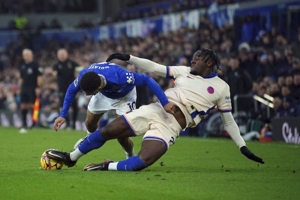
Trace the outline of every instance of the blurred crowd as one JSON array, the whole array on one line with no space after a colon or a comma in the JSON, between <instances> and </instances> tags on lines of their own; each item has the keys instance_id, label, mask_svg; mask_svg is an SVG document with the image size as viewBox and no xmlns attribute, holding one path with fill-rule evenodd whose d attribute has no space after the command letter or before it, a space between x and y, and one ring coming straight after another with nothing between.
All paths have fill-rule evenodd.
<instances>
[{"instance_id":1,"label":"blurred crowd","mask_svg":"<svg viewBox=\"0 0 300 200\"><path fill-rule=\"evenodd\" d=\"M151 1L151 5L145 5L145 1L143 0L136 0L126 6L120 13L120 15L113 21L123 20L121 21L133 19L144 18L161 15L164 14L177 12L199 8L207 8L213 4L213 3L217 3L219 5L223 5L230 4L238 2L252 1L256 1L254 0L181 0L165 1L161 1L157 0Z\"/></svg>"},{"instance_id":2,"label":"blurred crowd","mask_svg":"<svg viewBox=\"0 0 300 200\"><path fill-rule=\"evenodd\" d=\"M210 48L217 52L221 61L221 70L218 70L219 76L227 82L231 88L232 103L235 95L256 95L262 97L266 94L273 98L274 108L270 117L283 116L300 116L300 52L299 48L300 42L300 27L298 27L298 37L296 41L290 41L274 28L270 31L262 30L257 37L256 41L250 44L246 43L236 44L232 24L228 23L219 28L212 24L206 16L202 16L199 29L182 28L167 34L162 34L153 33L144 38L130 38L124 35L119 39L115 40L93 41L87 38L83 39L82 43L60 42L56 40L49 41L39 51L35 52L35 60L42 69L44 82L41 95L41 104L43 111L59 109L59 98L57 94L57 81L52 69L57 60L56 53L58 49L63 47L68 50L71 59L84 67L96 62L103 62L112 52L123 52L149 59L168 66L177 65L189 66L194 52L201 48ZM16 112L19 108L20 99L19 95L20 91L19 84L20 77L19 68L23 61L20 53L25 48L32 48L37 42L21 34L16 42L12 41L0 54L0 109L9 109ZM147 88L138 88L138 106L152 102L157 100ZM248 98L239 100L239 110L250 112L254 111L254 101ZM161 86L164 90L172 86L174 82L150 74ZM85 110L88 100L80 93L78 105L81 110ZM264 112L266 105L258 104L258 111ZM132 71L138 71L133 65L127 65L128 69Z\"/></svg>"},{"instance_id":3,"label":"blurred crowd","mask_svg":"<svg viewBox=\"0 0 300 200\"><path fill-rule=\"evenodd\" d=\"M81 0L66 0L62 1L58 0L45 0L41 1L37 0L6 0L4 1L0 1L0 14L15 14L21 11L28 14L33 13L45 13L72 12L86 12L97 11L97 0L87 0L89 1Z\"/></svg>"},{"instance_id":4,"label":"blurred crowd","mask_svg":"<svg viewBox=\"0 0 300 200\"><path fill-rule=\"evenodd\" d=\"M39 30L52 29L59 29L64 28L57 19L54 18L51 22L48 23L42 20L34 27L26 17L26 14L35 13L69 13L92 12L97 12L97 0L82 1L84 0L69 0L65 1L49 0L42 1L30 0L23 1L13 0L8 0L6 1L0 2L0 14L15 14L16 18L8 23L7 29L11 30L18 29L35 29ZM177 12L199 8L207 8L213 4L223 5L237 2L256 1L254 0L183 0L161 1L156 0L149 2L142 0L134 0L124 5L125 7L115 17L109 16L103 19L94 19L92 22L83 18L78 22L75 28L91 28L106 24L120 22L128 20L159 16L159 15ZM18 26L17 21L21 21L25 24L20 27Z\"/></svg>"}]
</instances>

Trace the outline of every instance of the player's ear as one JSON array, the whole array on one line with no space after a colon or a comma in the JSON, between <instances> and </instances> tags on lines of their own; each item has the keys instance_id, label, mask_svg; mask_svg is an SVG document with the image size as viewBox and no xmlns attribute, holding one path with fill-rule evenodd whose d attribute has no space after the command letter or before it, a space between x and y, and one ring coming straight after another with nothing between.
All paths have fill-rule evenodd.
<instances>
[{"instance_id":1,"label":"player's ear","mask_svg":"<svg viewBox=\"0 0 300 200\"><path fill-rule=\"evenodd\" d=\"M213 62L212 61L208 61L207 64L208 67L211 68L213 67Z\"/></svg>"},{"instance_id":2,"label":"player's ear","mask_svg":"<svg viewBox=\"0 0 300 200\"><path fill-rule=\"evenodd\" d=\"M101 76L99 76L100 80L100 85L98 86L98 90L101 90L103 86L102 86L104 81Z\"/></svg>"}]
</instances>

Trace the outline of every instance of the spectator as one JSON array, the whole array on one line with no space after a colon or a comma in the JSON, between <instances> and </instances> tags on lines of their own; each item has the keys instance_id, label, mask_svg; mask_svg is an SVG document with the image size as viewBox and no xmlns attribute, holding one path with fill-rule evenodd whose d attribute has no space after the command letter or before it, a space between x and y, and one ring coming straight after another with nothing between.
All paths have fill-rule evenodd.
<instances>
[{"instance_id":1,"label":"spectator","mask_svg":"<svg viewBox=\"0 0 300 200\"><path fill-rule=\"evenodd\" d=\"M271 83L269 87L268 86L267 91L266 93L271 96L274 97L278 97L282 96L280 94L280 88L278 84L276 83Z\"/></svg>"},{"instance_id":2,"label":"spectator","mask_svg":"<svg viewBox=\"0 0 300 200\"><path fill-rule=\"evenodd\" d=\"M261 79L266 76L266 71L268 67L268 65L267 54L262 54L259 59L259 65L257 69L256 74L257 79Z\"/></svg>"},{"instance_id":3,"label":"spectator","mask_svg":"<svg viewBox=\"0 0 300 200\"><path fill-rule=\"evenodd\" d=\"M277 73L277 78L279 74L283 76L287 75L285 67L286 65L287 64L282 55L279 51L275 50L274 49L273 53L275 57L275 62L277 66L276 65Z\"/></svg>"},{"instance_id":4,"label":"spectator","mask_svg":"<svg viewBox=\"0 0 300 200\"><path fill-rule=\"evenodd\" d=\"M222 79L227 82L227 73L229 69L228 62L229 64L229 60L227 56L220 56L220 69L222 70L217 70L218 76ZM188 66L187 64L186 66Z\"/></svg>"},{"instance_id":5,"label":"spectator","mask_svg":"<svg viewBox=\"0 0 300 200\"><path fill-rule=\"evenodd\" d=\"M22 12L19 12L17 16L17 17L14 18L15 27L20 30L22 30L28 28L29 25L28 20L25 16L23 16Z\"/></svg>"},{"instance_id":6,"label":"spectator","mask_svg":"<svg viewBox=\"0 0 300 200\"><path fill-rule=\"evenodd\" d=\"M239 64L239 60L236 58L232 57L229 61L229 65L231 69L231 71L228 75L228 84L230 87L230 91L232 102L234 102L234 96L236 95L245 94L249 94L252 88L252 80L250 76L245 70L240 68ZM239 104L239 109L244 111L249 110L249 100L244 98L241 98Z\"/></svg>"},{"instance_id":7,"label":"spectator","mask_svg":"<svg viewBox=\"0 0 300 200\"><path fill-rule=\"evenodd\" d=\"M279 116L279 111L282 107L282 101L279 97L275 97L273 101L274 108L273 106L273 109L276 116L277 114L278 112L278 118Z\"/></svg>"},{"instance_id":8,"label":"spectator","mask_svg":"<svg viewBox=\"0 0 300 200\"><path fill-rule=\"evenodd\" d=\"M293 99L289 97L284 97L282 100L282 107L278 110L276 115L279 117L296 117L297 115L297 109L293 103Z\"/></svg>"},{"instance_id":9,"label":"spectator","mask_svg":"<svg viewBox=\"0 0 300 200\"><path fill-rule=\"evenodd\" d=\"M251 51L247 52L249 53L244 53L246 57L246 59L241 64L241 68L245 69L249 74L251 76L252 80L256 80L258 79L257 74L258 69L259 65L258 61L256 59L256 54L255 52L251 50Z\"/></svg>"},{"instance_id":10,"label":"spectator","mask_svg":"<svg viewBox=\"0 0 300 200\"><path fill-rule=\"evenodd\" d=\"M293 58L292 67L289 72L289 74L293 74L294 71L299 71L300 69L300 59L299 58L295 58L294 60Z\"/></svg>"},{"instance_id":11,"label":"spectator","mask_svg":"<svg viewBox=\"0 0 300 200\"><path fill-rule=\"evenodd\" d=\"M293 76L289 75L285 77L285 85L290 88L292 87L293 83Z\"/></svg>"},{"instance_id":12,"label":"spectator","mask_svg":"<svg viewBox=\"0 0 300 200\"><path fill-rule=\"evenodd\" d=\"M282 98L290 96L291 92L289 87L285 85L281 87L281 96Z\"/></svg>"},{"instance_id":13,"label":"spectator","mask_svg":"<svg viewBox=\"0 0 300 200\"><path fill-rule=\"evenodd\" d=\"M285 86L285 77L283 76L279 76L277 80L277 82L280 88L283 86Z\"/></svg>"},{"instance_id":14,"label":"spectator","mask_svg":"<svg viewBox=\"0 0 300 200\"><path fill-rule=\"evenodd\" d=\"M293 78L293 83L291 87L291 94L297 101L298 105L300 105L300 71L296 72L298 73L294 73Z\"/></svg>"}]
</instances>

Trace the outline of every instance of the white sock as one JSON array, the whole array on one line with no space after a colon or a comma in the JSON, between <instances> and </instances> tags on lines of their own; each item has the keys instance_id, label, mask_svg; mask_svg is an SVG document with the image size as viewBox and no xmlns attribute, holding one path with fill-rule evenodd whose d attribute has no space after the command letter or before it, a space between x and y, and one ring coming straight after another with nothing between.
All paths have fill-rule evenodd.
<instances>
[{"instance_id":1,"label":"white sock","mask_svg":"<svg viewBox=\"0 0 300 200\"><path fill-rule=\"evenodd\" d=\"M129 153L125 151L126 159L127 159L131 157L135 156L134 150L130 153Z\"/></svg>"},{"instance_id":2,"label":"white sock","mask_svg":"<svg viewBox=\"0 0 300 200\"><path fill-rule=\"evenodd\" d=\"M70 159L73 161L77 161L80 157L84 155L82 152L80 152L79 148L77 148L72 152L70 154Z\"/></svg>"},{"instance_id":3,"label":"white sock","mask_svg":"<svg viewBox=\"0 0 300 200\"><path fill-rule=\"evenodd\" d=\"M108 169L109 170L117 170L117 168L118 162L111 162L110 164L109 162Z\"/></svg>"}]
</instances>

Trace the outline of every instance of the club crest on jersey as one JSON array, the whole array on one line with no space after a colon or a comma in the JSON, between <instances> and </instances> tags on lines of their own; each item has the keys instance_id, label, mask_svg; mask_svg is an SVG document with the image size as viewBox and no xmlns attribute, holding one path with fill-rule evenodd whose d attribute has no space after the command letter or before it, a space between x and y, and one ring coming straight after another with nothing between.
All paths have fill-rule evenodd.
<instances>
[{"instance_id":1,"label":"club crest on jersey","mask_svg":"<svg viewBox=\"0 0 300 200\"><path fill-rule=\"evenodd\" d=\"M126 73L127 83L129 84L133 84L134 82L135 81L132 73Z\"/></svg>"},{"instance_id":2,"label":"club crest on jersey","mask_svg":"<svg viewBox=\"0 0 300 200\"><path fill-rule=\"evenodd\" d=\"M33 71L32 68L28 68L27 71L28 76L29 75L32 74Z\"/></svg>"},{"instance_id":3,"label":"club crest on jersey","mask_svg":"<svg viewBox=\"0 0 300 200\"><path fill-rule=\"evenodd\" d=\"M207 90L209 94L213 94L214 92L214 88L210 86L207 88Z\"/></svg>"}]
</instances>

